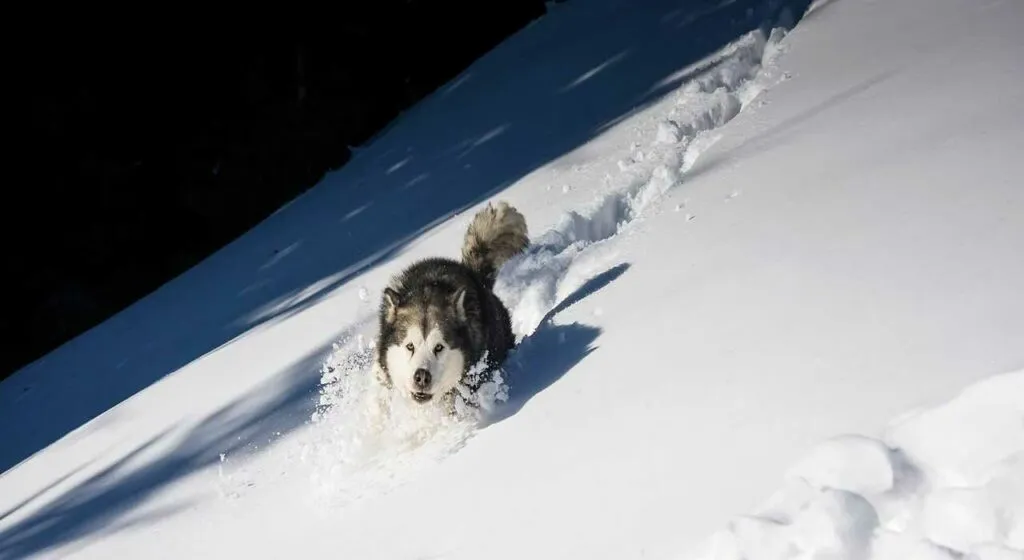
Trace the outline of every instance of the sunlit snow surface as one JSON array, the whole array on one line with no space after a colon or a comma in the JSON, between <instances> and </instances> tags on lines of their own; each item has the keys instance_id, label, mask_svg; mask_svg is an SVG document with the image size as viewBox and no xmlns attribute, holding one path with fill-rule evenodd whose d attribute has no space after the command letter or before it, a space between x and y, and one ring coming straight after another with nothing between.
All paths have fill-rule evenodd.
<instances>
[{"instance_id":1,"label":"sunlit snow surface","mask_svg":"<svg viewBox=\"0 0 1024 560\"><path fill-rule=\"evenodd\" d=\"M0 558L530 558L758 560L1022 559L1024 301L1024 191L1020 187L1019 149L1024 143L1023 95L1024 3L1002 0L886 0L784 1L570 0L511 38L405 114L342 168L232 244L150 297L0 383ZM478 404L454 418L379 393L368 374L381 286L415 258L456 255L473 212L495 199L508 200L527 216L532 246L501 269L495 290L511 310L518 345Z\"/></svg>"}]
</instances>

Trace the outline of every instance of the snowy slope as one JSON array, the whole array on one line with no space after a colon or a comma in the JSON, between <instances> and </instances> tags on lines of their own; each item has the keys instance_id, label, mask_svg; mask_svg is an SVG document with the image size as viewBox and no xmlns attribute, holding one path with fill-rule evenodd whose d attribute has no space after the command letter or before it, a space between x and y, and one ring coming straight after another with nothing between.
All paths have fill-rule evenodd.
<instances>
[{"instance_id":1,"label":"snowy slope","mask_svg":"<svg viewBox=\"0 0 1024 560\"><path fill-rule=\"evenodd\" d=\"M515 36L404 117L339 172L203 264L125 312L0 383L0 557L169 558L320 556L355 558L961 558L1020 558L1024 544L1024 296L1024 202L1014 150L1024 144L1024 73L1019 72L1024 4L1010 0L834 0L815 4L790 33L779 31L805 12L800 3L573 0ZM377 297L388 276L422 255L455 255L472 211L499 197L525 211L535 246L503 269L497 290L511 308L522 343L504 370L507 394L480 423L447 421L396 405L390 430L374 433L358 407Z\"/></svg>"}]
</instances>

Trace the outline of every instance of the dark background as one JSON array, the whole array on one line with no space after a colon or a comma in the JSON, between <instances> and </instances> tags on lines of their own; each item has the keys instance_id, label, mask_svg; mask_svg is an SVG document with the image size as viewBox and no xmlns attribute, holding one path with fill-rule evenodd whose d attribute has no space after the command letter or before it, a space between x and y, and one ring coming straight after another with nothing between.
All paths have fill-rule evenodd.
<instances>
[{"instance_id":1,"label":"dark background","mask_svg":"<svg viewBox=\"0 0 1024 560\"><path fill-rule=\"evenodd\" d=\"M362 144L405 109L452 78L507 37L544 14L544 2L529 0L455 1L391 0L338 6L328 32L235 34L135 33L131 39L98 31L46 44L48 38L20 46L18 74L7 76L28 102L13 109L17 120L27 121L27 132L18 138L19 162L27 168L27 183L8 185L1 217L9 232L6 250L8 297L0 322L4 350L0 355L0 379L105 319L191 267L244 232L350 159L349 147Z\"/></svg>"}]
</instances>

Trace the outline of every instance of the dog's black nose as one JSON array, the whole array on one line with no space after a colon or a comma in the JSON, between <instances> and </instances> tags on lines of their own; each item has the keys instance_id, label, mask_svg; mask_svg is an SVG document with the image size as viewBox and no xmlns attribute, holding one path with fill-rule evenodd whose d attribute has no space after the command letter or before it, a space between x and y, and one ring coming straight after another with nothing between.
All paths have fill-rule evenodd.
<instances>
[{"instance_id":1,"label":"dog's black nose","mask_svg":"<svg viewBox=\"0 0 1024 560\"><path fill-rule=\"evenodd\" d=\"M426 388L430 385L431 381L431 376L430 372L426 369L421 368L416 370L414 374L414 382L417 388Z\"/></svg>"}]
</instances>

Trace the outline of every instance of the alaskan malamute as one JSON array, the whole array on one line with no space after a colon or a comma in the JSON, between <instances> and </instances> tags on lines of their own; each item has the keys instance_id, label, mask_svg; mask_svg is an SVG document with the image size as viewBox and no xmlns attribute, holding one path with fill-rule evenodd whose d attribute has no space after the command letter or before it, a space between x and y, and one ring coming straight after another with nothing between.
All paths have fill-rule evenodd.
<instances>
[{"instance_id":1,"label":"alaskan malamute","mask_svg":"<svg viewBox=\"0 0 1024 560\"><path fill-rule=\"evenodd\" d=\"M498 269L512 257L527 248L529 242L525 217L507 203L501 202L478 211L466 232L461 253L461 261L439 257L427 258L411 265L393 278L383 292L379 310L379 330L373 370L378 381L401 396L418 403L444 400L451 411L451 400L460 382L471 391L478 389L494 369L501 366L515 343L508 310L492 291ZM466 378L471 369L486 355L485 368L480 377Z\"/></svg>"}]
</instances>

